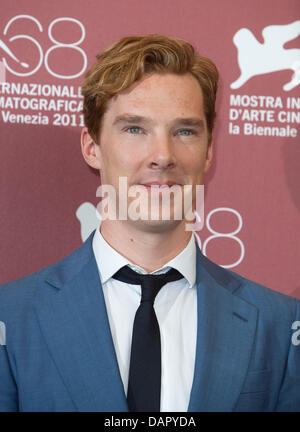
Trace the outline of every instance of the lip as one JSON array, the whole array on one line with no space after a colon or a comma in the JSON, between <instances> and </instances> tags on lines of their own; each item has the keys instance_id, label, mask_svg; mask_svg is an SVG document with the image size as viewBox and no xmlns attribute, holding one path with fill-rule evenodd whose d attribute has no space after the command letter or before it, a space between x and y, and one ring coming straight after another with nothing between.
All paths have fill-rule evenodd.
<instances>
[{"instance_id":1,"label":"lip","mask_svg":"<svg viewBox=\"0 0 300 432\"><path fill-rule=\"evenodd\" d=\"M171 181L164 181L166 182L158 181L153 181L141 184L141 185L148 187L146 188L148 188L152 186L166 186L170 187L174 185L178 185L181 186L181 184Z\"/></svg>"}]
</instances>

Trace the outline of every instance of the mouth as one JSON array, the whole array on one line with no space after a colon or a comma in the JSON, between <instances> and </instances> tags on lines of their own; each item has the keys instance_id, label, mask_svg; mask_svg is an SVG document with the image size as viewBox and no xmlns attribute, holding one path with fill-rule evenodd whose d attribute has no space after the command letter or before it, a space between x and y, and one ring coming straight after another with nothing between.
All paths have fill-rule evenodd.
<instances>
[{"instance_id":1,"label":"mouth","mask_svg":"<svg viewBox=\"0 0 300 432\"><path fill-rule=\"evenodd\" d=\"M181 189L182 185L172 181L164 182L153 182L155 181L141 184L139 185L142 186L146 187L147 192L149 195L156 194L163 195L167 194L168 195L172 193L172 192L177 193L179 193L179 188ZM176 186L176 187L172 189L172 186Z\"/></svg>"},{"instance_id":2,"label":"mouth","mask_svg":"<svg viewBox=\"0 0 300 432\"><path fill-rule=\"evenodd\" d=\"M170 187L175 185L179 186L183 186L182 185L172 181L163 182L159 182L153 181L154 182L149 182L141 184L141 185L146 187L149 188L153 187L156 188L166 188L166 189L170 188Z\"/></svg>"}]
</instances>

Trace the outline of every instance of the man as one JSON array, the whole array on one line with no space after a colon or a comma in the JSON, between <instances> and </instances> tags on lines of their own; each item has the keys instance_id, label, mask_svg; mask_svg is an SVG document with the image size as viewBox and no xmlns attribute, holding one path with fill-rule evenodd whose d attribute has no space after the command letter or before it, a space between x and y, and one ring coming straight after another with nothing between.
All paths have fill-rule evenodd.
<instances>
[{"instance_id":1,"label":"man","mask_svg":"<svg viewBox=\"0 0 300 432\"><path fill-rule=\"evenodd\" d=\"M3 286L0 290L0 320L5 324L6 338L0 349L0 411L300 411L300 348L293 340L292 324L300 319L299 301L256 284L218 266L202 255L187 224L186 212L181 219L173 216L184 204L176 199L180 194L173 194L168 204L163 199L172 186L179 192L191 185L192 211L196 210L196 186L203 184L203 176L212 161L212 135L218 74L213 62L195 54L192 45L179 39L158 35L124 37L97 57L97 61L88 72L83 86L85 127L82 132L81 143L83 156L88 165L100 171L102 185L110 185L115 192L117 217L104 218L100 226L79 249L65 259L30 276ZM129 217L135 194L125 196L119 182L120 178L126 179L128 187L140 193L139 218ZM120 210L126 203L127 217L120 217ZM167 206L170 211L170 218L162 217ZM158 198L152 201L154 189Z\"/></svg>"}]
</instances>

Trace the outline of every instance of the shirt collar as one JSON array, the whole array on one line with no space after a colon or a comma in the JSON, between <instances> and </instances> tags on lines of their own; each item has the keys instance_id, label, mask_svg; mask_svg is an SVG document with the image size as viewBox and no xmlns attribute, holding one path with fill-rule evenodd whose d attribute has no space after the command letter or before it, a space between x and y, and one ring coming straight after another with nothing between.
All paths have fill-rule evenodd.
<instances>
[{"instance_id":1,"label":"shirt collar","mask_svg":"<svg viewBox=\"0 0 300 432\"><path fill-rule=\"evenodd\" d=\"M101 280L101 283L106 283L122 266L129 265L134 270L139 273L148 274L143 268L132 263L118 252L106 242L101 233L99 227L95 232L92 245ZM189 283L189 288L194 286L196 278L196 247L194 235L192 234L189 242L185 248L176 256L159 269L152 272L152 274L156 274L163 273L169 270L171 267L179 271Z\"/></svg>"}]
</instances>

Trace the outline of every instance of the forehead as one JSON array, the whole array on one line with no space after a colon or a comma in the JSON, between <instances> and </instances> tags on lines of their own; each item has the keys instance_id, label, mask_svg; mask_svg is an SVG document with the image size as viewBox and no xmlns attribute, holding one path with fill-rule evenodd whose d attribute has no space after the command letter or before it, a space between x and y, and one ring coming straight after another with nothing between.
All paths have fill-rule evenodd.
<instances>
[{"instance_id":1,"label":"forehead","mask_svg":"<svg viewBox=\"0 0 300 432\"><path fill-rule=\"evenodd\" d=\"M130 110L146 116L157 116L172 117L197 115L204 118L203 101L203 96L201 88L195 77L189 73L182 75L167 73L162 74L155 73L146 75L140 80L127 89L115 96L110 100L104 117L112 119L114 117Z\"/></svg>"}]
</instances>

